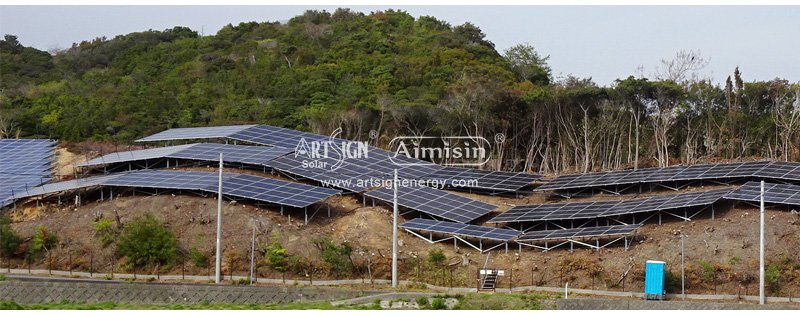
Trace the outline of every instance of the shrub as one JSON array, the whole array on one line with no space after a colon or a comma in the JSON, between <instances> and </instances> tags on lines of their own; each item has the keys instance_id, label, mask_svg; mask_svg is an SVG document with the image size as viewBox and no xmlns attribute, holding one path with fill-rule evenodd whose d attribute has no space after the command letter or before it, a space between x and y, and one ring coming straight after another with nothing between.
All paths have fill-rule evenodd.
<instances>
[{"instance_id":1,"label":"shrub","mask_svg":"<svg viewBox=\"0 0 800 315\"><path fill-rule=\"evenodd\" d=\"M189 257L195 266L200 268L204 268L208 267L208 261L206 256L195 247L194 247L190 250L189 255Z\"/></svg>"},{"instance_id":2,"label":"shrub","mask_svg":"<svg viewBox=\"0 0 800 315\"><path fill-rule=\"evenodd\" d=\"M441 249L430 249L428 253L428 262L434 265L441 265L446 260L446 256Z\"/></svg>"},{"instance_id":3,"label":"shrub","mask_svg":"<svg viewBox=\"0 0 800 315\"><path fill-rule=\"evenodd\" d=\"M0 253L3 257L8 258L16 254L19 248L21 240L17 233L13 229L10 225L11 221L7 216L0 216Z\"/></svg>"},{"instance_id":4,"label":"shrub","mask_svg":"<svg viewBox=\"0 0 800 315\"><path fill-rule=\"evenodd\" d=\"M702 275L705 282L709 282L712 281L715 275L715 268L711 263L701 259L700 264L702 268Z\"/></svg>"},{"instance_id":5,"label":"shrub","mask_svg":"<svg viewBox=\"0 0 800 315\"><path fill-rule=\"evenodd\" d=\"M780 290L780 279L782 267L780 264L770 264L765 271L765 281L769 290L774 293L778 293Z\"/></svg>"},{"instance_id":6,"label":"shrub","mask_svg":"<svg viewBox=\"0 0 800 315\"><path fill-rule=\"evenodd\" d=\"M329 239L327 238L321 238L313 241L314 245L320 250L322 259L328 266L330 270L338 276L341 276L353 270L353 263L351 257L352 249L349 245L345 243L338 245Z\"/></svg>"},{"instance_id":7,"label":"shrub","mask_svg":"<svg viewBox=\"0 0 800 315\"><path fill-rule=\"evenodd\" d=\"M431 304L430 308L436 310L443 310L447 308L444 302L444 299L440 298L434 298L431 303Z\"/></svg>"},{"instance_id":8,"label":"shrub","mask_svg":"<svg viewBox=\"0 0 800 315\"><path fill-rule=\"evenodd\" d=\"M421 308L423 308L427 307L429 302L427 297L421 296L419 297L417 297L416 300L417 305Z\"/></svg>"},{"instance_id":9,"label":"shrub","mask_svg":"<svg viewBox=\"0 0 800 315\"><path fill-rule=\"evenodd\" d=\"M31 256L35 256L43 252L47 252L56 247L58 243L58 239L57 236L51 233L43 226L38 226L29 247L29 252Z\"/></svg>"},{"instance_id":10,"label":"shrub","mask_svg":"<svg viewBox=\"0 0 800 315\"><path fill-rule=\"evenodd\" d=\"M95 232L95 236L101 243L104 248L112 244L118 239L119 235L119 229L115 226L115 222L111 220L107 219L101 219L98 221L93 223L93 227Z\"/></svg>"},{"instance_id":11,"label":"shrub","mask_svg":"<svg viewBox=\"0 0 800 315\"><path fill-rule=\"evenodd\" d=\"M289 260L290 256L287 249L280 243L277 236L274 236L270 242L270 243L264 246L265 256L268 266L274 270L282 272L286 272L289 267Z\"/></svg>"},{"instance_id":12,"label":"shrub","mask_svg":"<svg viewBox=\"0 0 800 315\"><path fill-rule=\"evenodd\" d=\"M175 235L149 212L142 217L136 219L124 227L118 241L118 253L127 257L136 266L149 266L153 264L168 264L174 261L177 254L177 243Z\"/></svg>"}]
</instances>

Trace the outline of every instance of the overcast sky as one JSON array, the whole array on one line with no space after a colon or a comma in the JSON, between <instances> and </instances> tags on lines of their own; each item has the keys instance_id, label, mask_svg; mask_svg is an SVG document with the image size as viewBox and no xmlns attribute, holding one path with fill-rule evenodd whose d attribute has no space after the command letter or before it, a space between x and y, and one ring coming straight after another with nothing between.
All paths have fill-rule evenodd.
<instances>
[{"instance_id":1,"label":"overcast sky","mask_svg":"<svg viewBox=\"0 0 800 315\"><path fill-rule=\"evenodd\" d=\"M703 72L719 83L739 65L745 81L764 80L780 77L793 82L800 81L800 7L757 7L749 6L727 7L672 7L652 6L634 7L612 6L608 7L544 6L517 7L505 6L471 6L455 7L433 6L393 6L416 16L431 15L457 26L468 21L479 26L500 52L518 43L530 42L542 54L551 56L550 63L557 77L570 74L581 77L591 77L602 86L636 73L638 65L644 66L645 73L651 73L661 59L673 56L680 50L698 50L712 61ZM284 21L309 9L325 9L332 12L337 7L323 6L203 6L188 7L166 6L105 7L89 6L59 7L24 7L2 6L0 10L0 33L17 35L22 44L45 50L53 48L68 48L72 43L101 36L107 37L150 29L161 30L179 25L210 35L216 33L224 24L251 21ZM384 6L354 6L354 10L368 12L388 8Z\"/></svg>"}]
</instances>

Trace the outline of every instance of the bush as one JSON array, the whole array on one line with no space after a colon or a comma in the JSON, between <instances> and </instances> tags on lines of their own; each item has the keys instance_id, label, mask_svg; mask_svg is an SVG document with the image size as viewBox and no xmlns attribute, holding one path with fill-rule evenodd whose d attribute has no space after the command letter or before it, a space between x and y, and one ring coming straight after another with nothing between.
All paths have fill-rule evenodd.
<instances>
[{"instance_id":1,"label":"bush","mask_svg":"<svg viewBox=\"0 0 800 315\"><path fill-rule=\"evenodd\" d=\"M35 256L43 252L48 252L57 246L58 240L57 236L51 233L43 226L38 226L34 235L31 242L32 242L28 249L31 256Z\"/></svg>"},{"instance_id":2,"label":"bush","mask_svg":"<svg viewBox=\"0 0 800 315\"><path fill-rule=\"evenodd\" d=\"M429 302L428 298L423 296L421 296L416 298L416 302L418 306L418 307L423 308L427 307Z\"/></svg>"},{"instance_id":3,"label":"bush","mask_svg":"<svg viewBox=\"0 0 800 315\"><path fill-rule=\"evenodd\" d=\"M431 304L430 308L436 310L443 310L447 308L444 302L444 299L440 298L434 298L431 303Z\"/></svg>"},{"instance_id":4,"label":"bush","mask_svg":"<svg viewBox=\"0 0 800 315\"><path fill-rule=\"evenodd\" d=\"M115 226L115 222L111 220L107 219L101 219L98 221L93 223L93 227L95 232L95 236L101 243L104 248L112 244L118 239L119 235L119 229Z\"/></svg>"},{"instance_id":5,"label":"bush","mask_svg":"<svg viewBox=\"0 0 800 315\"><path fill-rule=\"evenodd\" d=\"M772 293L778 293L780 290L780 279L782 267L780 264L770 264L765 271L765 281L768 288Z\"/></svg>"},{"instance_id":6,"label":"bush","mask_svg":"<svg viewBox=\"0 0 800 315\"><path fill-rule=\"evenodd\" d=\"M8 258L16 254L19 248L21 240L17 233L13 229L10 225L11 221L7 216L0 216L0 253L3 257Z\"/></svg>"},{"instance_id":7,"label":"bush","mask_svg":"<svg viewBox=\"0 0 800 315\"><path fill-rule=\"evenodd\" d=\"M327 238L321 238L313 241L314 245L320 250L322 259L328 266L330 270L338 276L342 276L353 270L353 263L351 257L352 249L349 245L345 243L338 245L329 239Z\"/></svg>"},{"instance_id":8,"label":"bush","mask_svg":"<svg viewBox=\"0 0 800 315\"><path fill-rule=\"evenodd\" d=\"M441 265L446 260L446 256L441 249L430 249L428 253L428 261L430 264L437 265Z\"/></svg>"},{"instance_id":9,"label":"bush","mask_svg":"<svg viewBox=\"0 0 800 315\"><path fill-rule=\"evenodd\" d=\"M277 235L272 237L272 239L268 245L264 246L265 256L268 266L274 270L281 272L285 272L289 269L290 256L287 249L279 242Z\"/></svg>"},{"instance_id":10,"label":"bush","mask_svg":"<svg viewBox=\"0 0 800 315\"><path fill-rule=\"evenodd\" d=\"M194 247L190 250L189 255L189 257L195 266L200 268L204 268L208 267L208 260L206 256L195 247Z\"/></svg>"},{"instance_id":11,"label":"bush","mask_svg":"<svg viewBox=\"0 0 800 315\"><path fill-rule=\"evenodd\" d=\"M150 266L154 264L166 265L173 262L177 254L177 243L175 235L150 213L146 213L143 217L138 218L125 226L119 238L117 251L121 255L125 256L136 266Z\"/></svg>"}]
</instances>

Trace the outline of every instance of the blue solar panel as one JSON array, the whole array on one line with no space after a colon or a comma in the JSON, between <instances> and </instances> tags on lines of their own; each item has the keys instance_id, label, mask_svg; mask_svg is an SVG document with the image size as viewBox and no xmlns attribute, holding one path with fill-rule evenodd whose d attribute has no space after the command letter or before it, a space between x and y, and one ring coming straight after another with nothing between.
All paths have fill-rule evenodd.
<instances>
[{"instance_id":1,"label":"blue solar panel","mask_svg":"<svg viewBox=\"0 0 800 315\"><path fill-rule=\"evenodd\" d=\"M44 139L0 139L0 207L10 204L16 197L15 196L34 187L45 183L50 180L55 141Z\"/></svg>"},{"instance_id":2,"label":"blue solar panel","mask_svg":"<svg viewBox=\"0 0 800 315\"><path fill-rule=\"evenodd\" d=\"M631 234L641 227L641 224L632 224L628 225L618 225L594 227L577 228L527 232L519 237L518 241L535 241L558 240L562 240L579 238L600 237L627 235Z\"/></svg>"},{"instance_id":3,"label":"blue solar panel","mask_svg":"<svg viewBox=\"0 0 800 315\"><path fill-rule=\"evenodd\" d=\"M398 204L403 207L429 214L444 219L461 223L468 223L489 213L498 207L496 206L447 192L427 187L407 187L399 186L398 195ZM389 188L381 188L365 194L366 196L392 203L393 199L393 189Z\"/></svg>"},{"instance_id":4,"label":"blue solar panel","mask_svg":"<svg viewBox=\"0 0 800 315\"><path fill-rule=\"evenodd\" d=\"M219 161L219 153L223 153L223 160L227 163L237 163L264 166L270 166L268 162L283 155L293 152L293 149L260 146L236 145L209 143L198 143L182 145L111 153L77 165L83 167L103 165L108 165L116 163L168 158L194 160L199 161Z\"/></svg>"},{"instance_id":5,"label":"blue solar panel","mask_svg":"<svg viewBox=\"0 0 800 315\"><path fill-rule=\"evenodd\" d=\"M521 232L513 230L488 227L443 221L439 221L419 218L415 218L401 225L401 227L410 230L424 231L471 237L482 239L486 239L502 241L509 241L520 235Z\"/></svg>"},{"instance_id":6,"label":"blue solar panel","mask_svg":"<svg viewBox=\"0 0 800 315\"><path fill-rule=\"evenodd\" d=\"M676 209L713 204L731 191L731 189L717 189L713 190L670 195L662 195L644 198L616 201L590 202L578 202L526 205L517 206L489 220L490 223L550 221L559 220L589 219L665 210Z\"/></svg>"},{"instance_id":7,"label":"blue solar panel","mask_svg":"<svg viewBox=\"0 0 800 315\"><path fill-rule=\"evenodd\" d=\"M27 197L48 194L94 186L103 186L189 190L194 190L214 193L218 192L218 173L212 172L154 170L141 170L54 183L45 185L28 191L18 197ZM232 196L264 202L272 204L304 208L341 192L337 190L245 174L229 173L223 173L223 195Z\"/></svg>"}]
</instances>

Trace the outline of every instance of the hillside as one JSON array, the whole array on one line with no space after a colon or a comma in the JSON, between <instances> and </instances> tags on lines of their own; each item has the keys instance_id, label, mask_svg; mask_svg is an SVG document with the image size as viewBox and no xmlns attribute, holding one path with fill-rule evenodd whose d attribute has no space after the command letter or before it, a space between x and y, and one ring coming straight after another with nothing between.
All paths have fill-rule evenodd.
<instances>
[{"instance_id":1,"label":"hillside","mask_svg":"<svg viewBox=\"0 0 800 315\"><path fill-rule=\"evenodd\" d=\"M454 26L433 17L415 18L405 12L393 10L363 14L340 8L334 12L309 11L286 22L251 22L225 26L214 35L201 36L197 31L178 26L167 30L149 30L106 38L88 39L53 55L19 44L25 41L9 34L0 43L0 137L14 136L55 138L64 141L101 140L126 145L132 140L167 128L245 123L261 123L329 134L340 126L346 139L369 139L382 147L397 135L482 136L491 140L501 133L507 141L495 147L488 168L545 173L555 173L695 163L720 159L739 160L754 157L798 161L800 137L799 83L780 78L768 81L748 81L746 69L733 69L725 84L707 81L702 70L711 58L698 51L667 52L654 72L621 77L612 86L598 86L591 79L560 75L547 64L548 56L525 42L499 52L480 29L471 23Z\"/></svg>"},{"instance_id":2,"label":"hillside","mask_svg":"<svg viewBox=\"0 0 800 315\"><path fill-rule=\"evenodd\" d=\"M687 287L688 293L754 294L757 282L758 245L758 220L757 209L741 204L734 208L717 210L714 220L707 211L687 222L665 216L662 226L652 221L640 229L627 252L621 243L598 251L576 246L572 253L566 246L547 252L524 248L520 253L513 246L506 254L502 249L489 252L489 267L506 269L509 274L499 284L505 288L513 280L513 286L537 285L559 287L568 281L571 287L634 291L642 290L644 261L654 259L666 261L670 275L667 286L670 292L679 292L680 265L678 233L689 235L685 245L686 257ZM382 279L390 277L391 255L391 215L388 206L363 206L359 198L352 196L333 197L330 219L323 208L307 225L303 225L301 211L287 212L283 217L276 208L259 208L252 204L228 202L224 206L223 229L223 273L244 276L249 273L249 251L252 219L258 221L258 277L281 278L283 273L270 267L264 249L270 244L280 244L303 262L287 272L286 277L292 279L369 278L369 274ZM183 265L187 274L207 275L213 268L196 266L190 253L195 251L208 261L213 258L216 202L213 196L204 197L191 194L132 195L116 196L113 201L98 201L96 193L87 197L83 206L29 203L9 212L14 222L12 226L25 239L31 237L39 226L43 226L59 238L59 244L52 252L53 269L69 270L86 271L91 267L98 273L110 273L112 259L115 272L154 274L156 269L138 270L125 260L116 258L112 247L104 248L95 233L95 223L101 218L115 220L118 213L121 224L126 224L149 212L167 224L177 237L184 258L169 266L162 266L161 273L181 274ZM408 233L400 233L400 278L447 286L473 286L476 269L483 266L486 256L463 244L455 250L451 241L432 245ZM800 215L783 207L775 207L767 209L767 266L769 295L787 296L800 289L800 259L796 250L800 244ZM342 270L326 261L324 255L314 242L328 237L336 244L348 244L352 250L350 257L354 267ZM544 202L547 196L538 192L520 199L462 193L470 197L499 205L501 213L513 205ZM445 254L444 268L428 261L437 249ZM33 269L48 269L47 255L32 260ZM11 267L27 268L25 261L16 257ZM81 160L60 150L59 159ZM598 195L590 200L620 198L615 196ZM695 187L688 190L710 189ZM625 283L620 282L626 272Z\"/></svg>"}]
</instances>

